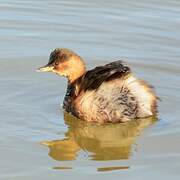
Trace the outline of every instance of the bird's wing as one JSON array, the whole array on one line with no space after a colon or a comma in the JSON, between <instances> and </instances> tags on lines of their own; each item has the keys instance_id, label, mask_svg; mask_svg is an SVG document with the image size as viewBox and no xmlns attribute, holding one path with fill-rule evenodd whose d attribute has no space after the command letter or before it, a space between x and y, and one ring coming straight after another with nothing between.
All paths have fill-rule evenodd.
<instances>
[{"instance_id":1,"label":"bird's wing","mask_svg":"<svg viewBox=\"0 0 180 180\"><path fill-rule=\"evenodd\" d=\"M130 73L131 71L129 67L124 64L120 59L119 61L117 61L107 64L103 66L99 66L91 70L87 71L85 75L82 77L81 78L81 90L85 91L88 90L94 90L98 89L99 86L105 81L110 81L117 78L120 78Z\"/></svg>"}]
</instances>

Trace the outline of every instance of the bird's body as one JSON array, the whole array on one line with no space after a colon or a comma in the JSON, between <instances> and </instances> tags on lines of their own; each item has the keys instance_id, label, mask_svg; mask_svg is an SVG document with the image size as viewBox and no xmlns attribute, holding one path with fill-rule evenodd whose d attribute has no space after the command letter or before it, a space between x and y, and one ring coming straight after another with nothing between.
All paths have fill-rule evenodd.
<instances>
[{"instance_id":1,"label":"bird's body","mask_svg":"<svg viewBox=\"0 0 180 180\"><path fill-rule=\"evenodd\" d=\"M52 62L49 62L49 64L39 70L46 71L47 67L52 69L52 71L60 75L67 76L69 80L68 83L67 92L64 101L63 106L66 111L81 119L92 122L97 122L101 123L108 122L123 122L130 121L137 118L142 118L152 116L156 114L157 110L157 99L154 92L151 87L146 82L135 77L128 66L127 66L121 61L117 61L107 64L103 66L100 66L86 72L83 60L76 54L71 51L67 54L68 50L63 54L63 49L57 49L52 52L50 58ZM56 58L52 61L52 57L56 55ZM62 62L62 57L66 58Z\"/></svg>"}]
</instances>

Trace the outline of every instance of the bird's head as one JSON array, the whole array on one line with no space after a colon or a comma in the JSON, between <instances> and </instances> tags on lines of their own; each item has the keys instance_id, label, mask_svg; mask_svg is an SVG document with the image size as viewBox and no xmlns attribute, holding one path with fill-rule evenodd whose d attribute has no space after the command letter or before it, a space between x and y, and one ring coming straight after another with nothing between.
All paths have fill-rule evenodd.
<instances>
[{"instance_id":1,"label":"bird's head","mask_svg":"<svg viewBox=\"0 0 180 180\"><path fill-rule=\"evenodd\" d=\"M49 61L47 65L43 66L38 69L39 72L53 72L61 76L63 76L67 77L70 83L74 82L75 80L84 74L86 70L84 62L82 59L82 58L72 51L68 49L63 48L61 49L57 48L50 53Z\"/></svg>"}]
</instances>

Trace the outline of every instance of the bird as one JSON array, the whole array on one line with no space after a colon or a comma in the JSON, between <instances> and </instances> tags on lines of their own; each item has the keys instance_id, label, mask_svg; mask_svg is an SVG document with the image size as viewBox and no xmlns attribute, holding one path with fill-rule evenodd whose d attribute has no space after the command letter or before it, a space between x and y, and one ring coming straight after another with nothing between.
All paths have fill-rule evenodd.
<instances>
[{"instance_id":1,"label":"bird","mask_svg":"<svg viewBox=\"0 0 180 180\"><path fill-rule=\"evenodd\" d=\"M157 97L153 87L145 81L136 77L128 65L121 60L114 61L110 63L100 66L94 67L96 68L90 70L86 70L85 62L82 57L73 51L69 49L65 48L57 48L50 53L49 62L44 66L38 68L38 71L43 72L53 72L60 76L64 76L68 79L66 95L65 95L63 103L63 109L67 112L80 119L84 120L88 122L96 122L101 124L106 123L121 123L131 121L135 119L145 118L147 117L156 116L158 112L157 109L157 103L158 97Z\"/></svg>"}]
</instances>

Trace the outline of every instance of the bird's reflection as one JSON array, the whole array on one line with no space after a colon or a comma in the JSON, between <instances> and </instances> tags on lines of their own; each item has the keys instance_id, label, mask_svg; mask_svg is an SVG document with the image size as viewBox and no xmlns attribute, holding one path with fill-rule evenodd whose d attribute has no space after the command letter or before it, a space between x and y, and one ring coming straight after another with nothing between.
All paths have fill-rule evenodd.
<instances>
[{"instance_id":1,"label":"bird's reflection","mask_svg":"<svg viewBox=\"0 0 180 180\"><path fill-rule=\"evenodd\" d=\"M157 119L154 117L143 119L135 120L131 122L122 123L116 124L108 124L104 125L94 124L82 121L67 113L64 113L64 120L68 127L68 131L65 134L65 138L61 140L46 141L42 142L45 146L46 144L49 148L49 156L56 160L72 160L76 159L78 152L82 150L90 152L92 160L111 160L128 159L131 153L131 149L133 144L136 138L143 129L154 122Z\"/></svg>"}]
</instances>

